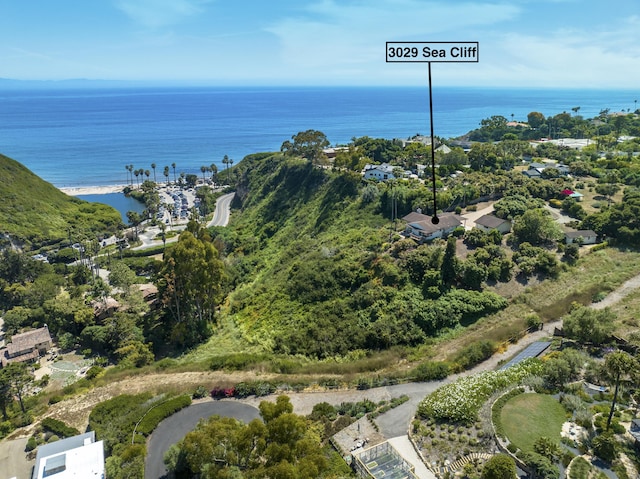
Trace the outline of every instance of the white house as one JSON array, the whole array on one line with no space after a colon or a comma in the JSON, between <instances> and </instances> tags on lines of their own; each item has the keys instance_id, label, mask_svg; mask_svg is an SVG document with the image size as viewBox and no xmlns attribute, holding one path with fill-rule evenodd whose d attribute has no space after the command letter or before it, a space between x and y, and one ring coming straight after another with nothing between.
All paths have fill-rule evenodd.
<instances>
[{"instance_id":1,"label":"white house","mask_svg":"<svg viewBox=\"0 0 640 479\"><path fill-rule=\"evenodd\" d=\"M396 178L393 173L394 167L385 162L381 164L377 165L366 164L363 172L365 180L370 179L376 179L382 181Z\"/></svg>"},{"instance_id":2,"label":"white house","mask_svg":"<svg viewBox=\"0 0 640 479\"><path fill-rule=\"evenodd\" d=\"M579 230L577 231L569 231L565 232L565 243L570 244L578 241L579 238L581 238L580 244L584 245L593 244L597 244L597 235L594 231L590 230Z\"/></svg>"},{"instance_id":3,"label":"white house","mask_svg":"<svg viewBox=\"0 0 640 479\"><path fill-rule=\"evenodd\" d=\"M446 237L457 228L462 226L461 217L452 213L445 213L439 216L439 224L433 224L432 217L416 212L412 212L402 218L407 224L404 233L404 235L419 242L423 242L430 241L436 238Z\"/></svg>"},{"instance_id":4,"label":"white house","mask_svg":"<svg viewBox=\"0 0 640 479\"><path fill-rule=\"evenodd\" d=\"M41 479L45 478L62 479L78 478L89 479L105 479L105 462L103 441L95 442L95 431L90 432L39 446L37 450L36 460L31 479Z\"/></svg>"}]
</instances>

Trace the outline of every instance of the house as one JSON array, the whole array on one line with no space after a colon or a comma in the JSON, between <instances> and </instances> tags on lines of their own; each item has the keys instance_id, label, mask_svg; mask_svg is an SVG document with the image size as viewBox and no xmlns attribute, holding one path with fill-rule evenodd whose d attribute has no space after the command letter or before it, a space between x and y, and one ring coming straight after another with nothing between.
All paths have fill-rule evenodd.
<instances>
[{"instance_id":1,"label":"house","mask_svg":"<svg viewBox=\"0 0 640 479\"><path fill-rule=\"evenodd\" d=\"M45 327L12 336L11 341L4 348L0 349L0 360L3 367L12 362L31 362L35 361L42 355L46 354L46 352L52 345L52 341L47 325L43 326Z\"/></svg>"},{"instance_id":2,"label":"house","mask_svg":"<svg viewBox=\"0 0 640 479\"><path fill-rule=\"evenodd\" d=\"M496 230L503 234L509 233L511 230L511 221L505 219L499 218L492 214L486 214L477 219L475 222L476 227L480 229L485 232L489 232L493 230Z\"/></svg>"},{"instance_id":3,"label":"house","mask_svg":"<svg viewBox=\"0 0 640 479\"><path fill-rule=\"evenodd\" d=\"M570 173L570 168L566 165L553 162L545 163L533 162L529 164L529 168L522 173L530 178L540 178L544 170L548 168L553 168L557 170L560 175L565 176Z\"/></svg>"},{"instance_id":4,"label":"house","mask_svg":"<svg viewBox=\"0 0 640 479\"><path fill-rule=\"evenodd\" d=\"M581 245L590 244L597 244L597 235L594 231L590 230L579 230L577 231L569 231L565 232L565 243L570 244L576 242L580 242ZM582 240L578 241L579 237Z\"/></svg>"},{"instance_id":5,"label":"house","mask_svg":"<svg viewBox=\"0 0 640 479\"><path fill-rule=\"evenodd\" d=\"M435 225L432 221L432 217L416 212L412 212L402 218L407 224L404 233L405 236L413 239L421 243L432 240L436 238L446 237L457 228L462 226L461 217L452 213L445 213L439 216L439 223Z\"/></svg>"},{"instance_id":6,"label":"house","mask_svg":"<svg viewBox=\"0 0 640 479\"><path fill-rule=\"evenodd\" d=\"M105 469L104 446L103 441L95 441L95 432L91 431L86 433L39 446L37 451L35 464L32 475L32 479L41 479L50 477L54 479L79 478L86 478L105 479Z\"/></svg>"},{"instance_id":7,"label":"house","mask_svg":"<svg viewBox=\"0 0 640 479\"><path fill-rule=\"evenodd\" d=\"M386 163L383 163L379 165L373 165L369 164L365 165L363 172L364 178L365 180L370 179L375 179L383 181L390 179L395 179L395 175L393 173L394 167Z\"/></svg>"},{"instance_id":8,"label":"house","mask_svg":"<svg viewBox=\"0 0 640 479\"><path fill-rule=\"evenodd\" d=\"M567 188L561 192L561 195L571 198L575 199L577 201L582 201L584 197L584 195L580 193L573 190Z\"/></svg>"}]
</instances>

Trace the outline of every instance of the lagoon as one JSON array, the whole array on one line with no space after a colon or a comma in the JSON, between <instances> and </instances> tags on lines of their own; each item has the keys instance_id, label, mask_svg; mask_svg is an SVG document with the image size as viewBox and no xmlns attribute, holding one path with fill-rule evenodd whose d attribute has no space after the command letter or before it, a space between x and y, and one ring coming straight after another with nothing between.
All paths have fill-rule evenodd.
<instances>
[{"instance_id":1,"label":"lagoon","mask_svg":"<svg viewBox=\"0 0 640 479\"><path fill-rule=\"evenodd\" d=\"M107 194L100 194L78 195L76 197L85 201L105 204L111 206L119 211L125 224L128 224L128 220L126 214L129 211L134 211L139 213L143 212L145 208L144 204L132 198L127 196L123 193L109 193Z\"/></svg>"}]
</instances>

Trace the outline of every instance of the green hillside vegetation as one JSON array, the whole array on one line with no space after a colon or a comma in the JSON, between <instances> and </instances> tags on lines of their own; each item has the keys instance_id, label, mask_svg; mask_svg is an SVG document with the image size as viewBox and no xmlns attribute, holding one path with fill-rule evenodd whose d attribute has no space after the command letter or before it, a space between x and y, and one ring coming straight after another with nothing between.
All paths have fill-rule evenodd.
<instances>
[{"instance_id":1,"label":"green hillside vegetation","mask_svg":"<svg viewBox=\"0 0 640 479\"><path fill-rule=\"evenodd\" d=\"M443 277L443 263L458 269L458 263L443 241L417 247L413 241L405 240L391 230L390 207L392 195L404 196L398 203L398 217L408 213L429 193L425 187L408 188L384 184L363 184L361 176L354 172L330 170L315 166L309 161L277 154L249 156L239 165L236 207L241 210L228 229L214 231L214 242L226 256L227 269L234 288L228 299L228 312L241 330L244 340L260 349L281 354L300 354L318 358L341 356L356 350L381 350L396 346L416 346L443 329L471 323L485 314L499 310L507 304L501 296L465 284L463 275L457 279Z\"/></svg>"},{"instance_id":2,"label":"green hillside vegetation","mask_svg":"<svg viewBox=\"0 0 640 479\"><path fill-rule=\"evenodd\" d=\"M118 212L109 206L87 202L68 196L49 183L41 179L18 162L0 154L0 228L0 233L10 235L13 241L35 248L43 244L53 244L69 237L70 231L75 239L92 238L104 234L113 234L121 224L121 218Z\"/></svg>"}]
</instances>

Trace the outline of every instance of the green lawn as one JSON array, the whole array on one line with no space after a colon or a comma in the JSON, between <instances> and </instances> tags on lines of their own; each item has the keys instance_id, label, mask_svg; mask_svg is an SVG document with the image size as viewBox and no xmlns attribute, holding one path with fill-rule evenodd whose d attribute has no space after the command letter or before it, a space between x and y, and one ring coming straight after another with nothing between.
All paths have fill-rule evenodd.
<instances>
[{"instance_id":1,"label":"green lawn","mask_svg":"<svg viewBox=\"0 0 640 479\"><path fill-rule=\"evenodd\" d=\"M511 442L524 451L533 451L533 444L540 436L545 436L559 443L562 425L566 418L565 410L556 399L547 395L528 393L516 396L507 402L501 411L501 419L505 433Z\"/></svg>"}]
</instances>

